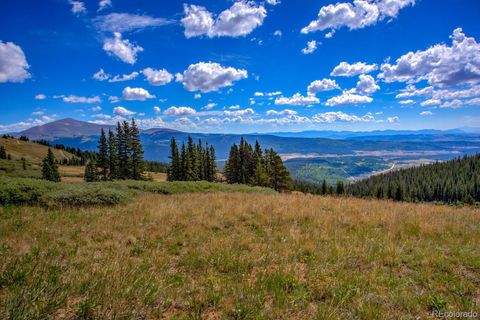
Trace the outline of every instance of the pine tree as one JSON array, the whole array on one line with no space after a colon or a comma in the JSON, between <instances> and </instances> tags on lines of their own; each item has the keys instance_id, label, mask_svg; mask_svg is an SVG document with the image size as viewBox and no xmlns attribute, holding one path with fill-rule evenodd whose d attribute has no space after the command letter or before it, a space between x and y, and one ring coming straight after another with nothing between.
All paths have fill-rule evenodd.
<instances>
[{"instance_id":1,"label":"pine tree","mask_svg":"<svg viewBox=\"0 0 480 320\"><path fill-rule=\"evenodd\" d=\"M56 182L60 182L61 180L60 173L59 175L58 169L53 152L49 147L48 149L47 156L43 159L42 164L42 178L49 181Z\"/></svg>"},{"instance_id":2,"label":"pine tree","mask_svg":"<svg viewBox=\"0 0 480 320\"><path fill-rule=\"evenodd\" d=\"M267 174L270 180L269 182L269 186L277 191L286 191L290 190L291 186L291 181L290 174L284 165L282 160L280 156L272 149L268 149L265 153L266 165L267 170Z\"/></svg>"},{"instance_id":3,"label":"pine tree","mask_svg":"<svg viewBox=\"0 0 480 320\"><path fill-rule=\"evenodd\" d=\"M116 179L118 176L118 160L117 147L117 143L115 135L111 130L109 130L108 141L108 151L109 175L109 179L112 180Z\"/></svg>"},{"instance_id":4,"label":"pine tree","mask_svg":"<svg viewBox=\"0 0 480 320\"><path fill-rule=\"evenodd\" d=\"M188 137L187 152L187 159L188 165L186 173L186 180L189 181L196 181L200 178L198 177L199 171L199 161L196 147L191 136Z\"/></svg>"},{"instance_id":5,"label":"pine tree","mask_svg":"<svg viewBox=\"0 0 480 320\"><path fill-rule=\"evenodd\" d=\"M7 159L7 155L5 147L1 146L0 147L0 159Z\"/></svg>"},{"instance_id":6,"label":"pine tree","mask_svg":"<svg viewBox=\"0 0 480 320\"><path fill-rule=\"evenodd\" d=\"M171 163L168 170L167 179L169 181L173 181L182 180L181 177L181 164L178 147L176 141L174 137L172 137L171 140L170 145L171 151L170 160L171 158Z\"/></svg>"},{"instance_id":7,"label":"pine tree","mask_svg":"<svg viewBox=\"0 0 480 320\"><path fill-rule=\"evenodd\" d=\"M130 174L131 172L130 178L135 180L139 180L143 179L145 169L144 168L144 157L143 159L144 154L143 149L140 138L140 133L138 128L134 119L132 118L130 129L127 131L129 134L129 144L131 152L130 153L130 162L129 160L130 168Z\"/></svg>"},{"instance_id":8,"label":"pine tree","mask_svg":"<svg viewBox=\"0 0 480 320\"><path fill-rule=\"evenodd\" d=\"M87 164L85 168L84 180L87 182L93 182L97 181L97 171L95 163L93 160L90 160Z\"/></svg>"},{"instance_id":9,"label":"pine tree","mask_svg":"<svg viewBox=\"0 0 480 320\"><path fill-rule=\"evenodd\" d=\"M343 195L345 193L345 189L344 185L342 181L338 181L336 187L336 194L339 195Z\"/></svg>"},{"instance_id":10,"label":"pine tree","mask_svg":"<svg viewBox=\"0 0 480 320\"><path fill-rule=\"evenodd\" d=\"M98 178L101 180L105 181L109 180L109 158L108 153L109 149L108 147L106 135L104 130L102 127L101 131L101 135L98 144L98 148L99 152L98 153L96 165L98 169Z\"/></svg>"},{"instance_id":11,"label":"pine tree","mask_svg":"<svg viewBox=\"0 0 480 320\"><path fill-rule=\"evenodd\" d=\"M327 184L325 178L322 183L321 189L321 193L322 195L326 195L328 193L328 189Z\"/></svg>"},{"instance_id":12,"label":"pine tree","mask_svg":"<svg viewBox=\"0 0 480 320\"><path fill-rule=\"evenodd\" d=\"M190 163L188 157L186 148L184 143L182 143L181 154L181 173L180 178L179 180L183 181L187 181L187 177L192 175L191 174L189 171L191 171Z\"/></svg>"},{"instance_id":13,"label":"pine tree","mask_svg":"<svg viewBox=\"0 0 480 320\"><path fill-rule=\"evenodd\" d=\"M130 177L129 162L130 155L129 140L129 136L130 132L128 122L124 121L122 124L118 123L117 126L117 142L118 164L119 162L118 171L118 177L121 179L127 179Z\"/></svg>"},{"instance_id":14,"label":"pine tree","mask_svg":"<svg viewBox=\"0 0 480 320\"><path fill-rule=\"evenodd\" d=\"M232 184L237 183L239 183L239 177L240 157L239 150L237 145L233 144L230 150L229 156L225 166L225 176L227 180L227 182Z\"/></svg>"},{"instance_id":15,"label":"pine tree","mask_svg":"<svg viewBox=\"0 0 480 320\"><path fill-rule=\"evenodd\" d=\"M216 180L216 174L217 170L216 161L216 155L215 150L213 146L210 146L209 151L208 172L208 176L207 180L211 182L217 181Z\"/></svg>"}]
</instances>

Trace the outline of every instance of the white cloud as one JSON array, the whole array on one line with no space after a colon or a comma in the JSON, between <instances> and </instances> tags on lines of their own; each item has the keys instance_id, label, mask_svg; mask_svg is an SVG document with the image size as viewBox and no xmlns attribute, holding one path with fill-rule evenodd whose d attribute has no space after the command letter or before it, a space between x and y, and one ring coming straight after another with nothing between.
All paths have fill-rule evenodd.
<instances>
[{"instance_id":1,"label":"white cloud","mask_svg":"<svg viewBox=\"0 0 480 320\"><path fill-rule=\"evenodd\" d=\"M279 0L266 0L266 2L270 5L276 6L277 5L281 3L281 1Z\"/></svg>"},{"instance_id":2,"label":"white cloud","mask_svg":"<svg viewBox=\"0 0 480 320\"><path fill-rule=\"evenodd\" d=\"M169 83L173 80L173 75L169 73L166 69L155 70L151 68L147 68L142 71L145 77L145 80L149 82L151 85L156 86L160 86L165 85Z\"/></svg>"},{"instance_id":3,"label":"white cloud","mask_svg":"<svg viewBox=\"0 0 480 320\"><path fill-rule=\"evenodd\" d=\"M330 74L332 76L341 76L350 77L362 74L367 74L372 72L378 69L378 66L375 64L369 64L362 62L358 62L351 64L350 64L346 62L341 62L339 65L338 64Z\"/></svg>"},{"instance_id":4,"label":"white cloud","mask_svg":"<svg viewBox=\"0 0 480 320\"><path fill-rule=\"evenodd\" d=\"M103 50L105 50L108 54L113 55L117 57L122 61L129 64L135 64L137 58L137 54L143 51L142 47L132 44L128 39L122 40L122 35L118 32L114 32L114 38L106 38L104 41Z\"/></svg>"},{"instance_id":5,"label":"white cloud","mask_svg":"<svg viewBox=\"0 0 480 320\"><path fill-rule=\"evenodd\" d=\"M462 100L456 99L454 100L448 101L443 103L440 107L441 108L446 108L457 109L463 106L464 104Z\"/></svg>"},{"instance_id":6,"label":"white cloud","mask_svg":"<svg viewBox=\"0 0 480 320\"><path fill-rule=\"evenodd\" d=\"M268 110L266 113L266 115L272 116L275 115L297 115L297 112L293 110L287 109L285 109L281 111L272 110Z\"/></svg>"},{"instance_id":7,"label":"white cloud","mask_svg":"<svg viewBox=\"0 0 480 320\"><path fill-rule=\"evenodd\" d=\"M419 115L424 116L430 116L434 114L430 111L424 111L419 113L421 114Z\"/></svg>"},{"instance_id":8,"label":"white cloud","mask_svg":"<svg viewBox=\"0 0 480 320\"><path fill-rule=\"evenodd\" d=\"M240 105L233 105L231 106L230 106L226 109L233 110L239 110L241 108Z\"/></svg>"},{"instance_id":9,"label":"white cloud","mask_svg":"<svg viewBox=\"0 0 480 320\"><path fill-rule=\"evenodd\" d=\"M378 90L380 89L380 87L372 76L363 74L359 76L359 80L356 85L355 92L361 94L368 95L372 94Z\"/></svg>"},{"instance_id":10,"label":"white cloud","mask_svg":"<svg viewBox=\"0 0 480 320\"><path fill-rule=\"evenodd\" d=\"M209 103L202 108L202 109L207 110L209 110L215 107L216 106L218 105L215 103Z\"/></svg>"},{"instance_id":11,"label":"white cloud","mask_svg":"<svg viewBox=\"0 0 480 320\"><path fill-rule=\"evenodd\" d=\"M184 106L177 107L173 106L164 111L164 115L171 116L187 116L196 114L196 111L192 108Z\"/></svg>"},{"instance_id":12,"label":"white cloud","mask_svg":"<svg viewBox=\"0 0 480 320\"><path fill-rule=\"evenodd\" d=\"M256 97L269 97L281 95L282 93L281 91L265 92L258 92L258 91L254 93L255 98Z\"/></svg>"},{"instance_id":13,"label":"white cloud","mask_svg":"<svg viewBox=\"0 0 480 320\"><path fill-rule=\"evenodd\" d=\"M155 98L155 96L150 94L146 89L141 88L137 88L125 87L122 93L123 99L127 100L131 100L144 101L147 99Z\"/></svg>"},{"instance_id":14,"label":"white cloud","mask_svg":"<svg viewBox=\"0 0 480 320\"><path fill-rule=\"evenodd\" d=\"M277 30L272 34L275 36L281 37L282 35L282 31L281 30Z\"/></svg>"},{"instance_id":15,"label":"white cloud","mask_svg":"<svg viewBox=\"0 0 480 320\"><path fill-rule=\"evenodd\" d=\"M410 84L409 84L406 89L402 90L402 92L396 95L396 98L399 99L408 98L416 96L431 96L435 91L433 87L431 86L420 89L416 89L414 85Z\"/></svg>"},{"instance_id":16,"label":"white cloud","mask_svg":"<svg viewBox=\"0 0 480 320\"><path fill-rule=\"evenodd\" d=\"M316 80L312 82L311 82L307 89L308 94L311 95L316 95L318 92L327 91L338 89L340 89L339 85L337 84L335 80L324 78L326 79Z\"/></svg>"},{"instance_id":17,"label":"white cloud","mask_svg":"<svg viewBox=\"0 0 480 320\"><path fill-rule=\"evenodd\" d=\"M37 94L35 97L36 100L45 100L47 98L45 94Z\"/></svg>"},{"instance_id":18,"label":"white cloud","mask_svg":"<svg viewBox=\"0 0 480 320\"><path fill-rule=\"evenodd\" d=\"M99 71L94 74L92 78L99 81L104 81L109 79L110 78L110 74L107 74L102 67Z\"/></svg>"},{"instance_id":19,"label":"white cloud","mask_svg":"<svg viewBox=\"0 0 480 320\"><path fill-rule=\"evenodd\" d=\"M0 132L6 132L19 131L27 129L34 126L43 125L49 122L50 122L54 121L55 116L41 116L43 117L33 119L29 119L25 121L22 121L15 123L4 125L0 124Z\"/></svg>"},{"instance_id":20,"label":"white cloud","mask_svg":"<svg viewBox=\"0 0 480 320\"><path fill-rule=\"evenodd\" d=\"M474 99L470 99L466 101L465 100L465 104L469 105L478 106L480 105L480 98L472 98Z\"/></svg>"},{"instance_id":21,"label":"white cloud","mask_svg":"<svg viewBox=\"0 0 480 320\"><path fill-rule=\"evenodd\" d=\"M228 116L247 116L254 115L255 113L255 111L251 108L247 108L247 109L231 111L228 110L224 111L224 114Z\"/></svg>"},{"instance_id":22,"label":"white cloud","mask_svg":"<svg viewBox=\"0 0 480 320\"><path fill-rule=\"evenodd\" d=\"M159 113L161 112L161 108L157 106L154 106L153 108L154 112L158 114Z\"/></svg>"},{"instance_id":23,"label":"white cloud","mask_svg":"<svg viewBox=\"0 0 480 320\"><path fill-rule=\"evenodd\" d=\"M339 111L337 112L330 112L315 114L312 118L313 122L324 123L331 123L339 121L344 122L369 122L375 120L373 116L369 113L361 117L357 116L353 114L349 114Z\"/></svg>"},{"instance_id":24,"label":"white cloud","mask_svg":"<svg viewBox=\"0 0 480 320\"><path fill-rule=\"evenodd\" d=\"M173 23L173 21L162 18L155 18L150 16L144 15L140 15L124 13L110 13L110 14L98 17L94 19L95 27L99 30L105 32L120 32L118 33L126 32L167 25Z\"/></svg>"},{"instance_id":25,"label":"white cloud","mask_svg":"<svg viewBox=\"0 0 480 320\"><path fill-rule=\"evenodd\" d=\"M91 116L93 117L91 118L96 118L105 120L109 120L112 119L112 116L105 114L95 114Z\"/></svg>"},{"instance_id":26,"label":"white cloud","mask_svg":"<svg viewBox=\"0 0 480 320\"><path fill-rule=\"evenodd\" d=\"M98 11L98 12L103 10L107 8L112 6L112 1L110 0L100 0L99 3L99 7L97 11Z\"/></svg>"},{"instance_id":27,"label":"white cloud","mask_svg":"<svg viewBox=\"0 0 480 320\"><path fill-rule=\"evenodd\" d=\"M317 19L313 21L307 26L300 31L305 34L312 32L330 29L334 30L346 27L352 30L364 28L374 24L387 18L392 18L396 17L401 9L409 5L414 5L415 0L374 0L370 1L362 0L354 0L353 3L339 3L323 6L319 11Z\"/></svg>"},{"instance_id":28,"label":"white cloud","mask_svg":"<svg viewBox=\"0 0 480 320\"><path fill-rule=\"evenodd\" d=\"M286 97L282 96L276 99L275 102L276 105L293 105L297 106L308 105L317 104L321 101L316 97L311 95L305 96L304 96L299 93L295 93L292 97Z\"/></svg>"},{"instance_id":29,"label":"white cloud","mask_svg":"<svg viewBox=\"0 0 480 320\"><path fill-rule=\"evenodd\" d=\"M444 44L437 44L423 51L410 52L398 58L394 64L385 63L381 67L382 73L378 76L388 82L414 82L426 80L432 85L447 86L465 83L476 83L480 82L480 45L474 38L468 37L464 34L461 28L456 28L451 36L452 42L451 46Z\"/></svg>"},{"instance_id":30,"label":"white cloud","mask_svg":"<svg viewBox=\"0 0 480 320\"><path fill-rule=\"evenodd\" d=\"M122 82L132 80L136 78L139 74L139 72L133 72L129 74L120 75L116 75L112 78L108 80L108 81L112 83L117 82Z\"/></svg>"},{"instance_id":31,"label":"white cloud","mask_svg":"<svg viewBox=\"0 0 480 320\"><path fill-rule=\"evenodd\" d=\"M200 93L196 93L194 96L194 99L201 99L202 95Z\"/></svg>"},{"instance_id":32,"label":"white cloud","mask_svg":"<svg viewBox=\"0 0 480 320\"><path fill-rule=\"evenodd\" d=\"M123 116L123 117L132 115L136 114L136 112L129 110L121 106L118 106L113 109L113 113L118 116Z\"/></svg>"},{"instance_id":33,"label":"white cloud","mask_svg":"<svg viewBox=\"0 0 480 320\"><path fill-rule=\"evenodd\" d=\"M7 42L5 43L0 40L0 83L13 82L20 83L31 77L31 74L27 71L30 66L27 62L25 55L21 47L11 42Z\"/></svg>"},{"instance_id":34,"label":"white cloud","mask_svg":"<svg viewBox=\"0 0 480 320\"><path fill-rule=\"evenodd\" d=\"M234 81L237 81L248 77L247 71L242 69L236 69L232 67L224 67L218 63L206 62L202 62L190 65L187 70L185 70L183 74L176 74L176 80L183 83L185 88L190 91L201 91L205 93L207 92L216 91L223 87L232 86Z\"/></svg>"},{"instance_id":35,"label":"white cloud","mask_svg":"<svg viewBox=\"0 0 480 320\"><path fill-rule=\"evenodd\" d=\"M95 106L97 107L93 107L89 109L94 112L97 112L103 109L102 108L101 106Z\"/></svg>"},{"instance_id":36,"label":"white cloud","mask_svg":"<svg viewBox=\"0 0 480 320\"><path fill-rule=\"evenodd\" d=\"M53 98L57 99L61 98L64 102L71 103L86 103L88 104L93 103L97 103L101 102L101 101L100 97L96 96L91 97L87 97L72 95L64 96L66 95L62 95L58 96L54 96Z\"/></svg>"},{"instance_id":37,"label":"white cloud","mask_svg":"<svg viewBox=\"0 0 480 320\"><path fill-rule=\"evenodd\" d=\"M108 99L111 103L116 103L120 101L121 99L119 97L115 96L109 96Z\"/></svg>"},{"instance_id":38,"label":"white cloud","mask_svg":"<svg viewBox=\"0 0 480 320\"><path fill-rule=\"evenodd\" d=\"M72 13L76 14L77 15L86 13L87 11L84 3L80 1L70 1L70 3L72 7Z\"/></svg>"},{"instance_id":39,"label":"white cloud","mask_svg":"<svg viewBox=\"0 0 480 320\"><path fill-rule=\"evenodd\" d=\"M431 106L440 105L442 103L441 100L437 99L429 99L427 100L422 102L421 105L422 106Z\"/></svg>"},{"instance_id":40,"label":"white cloud","mask_svg":"<svg viewBox=\"0 0 480 320\"><path fill-rule=\"evenodd\" d=\"M36 112L32 112L32 116L33 115L37 116L44 115L44 112L42 111L34 111Z\"/></svg>"},{"instance_id":41,"label":"white cloud","mask_svg":"<svg viewBox=\"0 0 480 320\"><path fill-rule=\"evenodd\" d=\"M237 1L230 8L222 12L214 19L212 13L208 11L205 7L185 4L184 9L185 15L181 21L185 29L184 33L187 38L202 36L204 35L210 38L224 36L233 37L244 36L250 33L257 27L262 25L267 14L265 9L262 5L258 5L253 1Z\"/></svg>"},{"instance_id":42,"label":"white cloud","mask_svg":"<svg viewBox=\"0 0 480 320\"><path fill-rule=\"evenodd\" d=\"M387 120L388 123L396 123L400 121L399 117L398 116L394 116L392 117L388 117Z\"/></svg>"},{"instance_id":43,"label":"white cloud","mask_svg":"<svg viewBox=\"0 0 480 320\"><path fill-rule=\"evenodd\" d=\"M410 99L406 100L402 100L398 102L399 104L406 105L411 104L415 104L415 101Z\"/></svg>"},{"instance_id":44,"label":"white cloud","mask_svg":"<svg viewBox=\"0 0 480 320\"><path fill-rule=\"evenodd\" d=\"M302 53L306 55L309 54L313 53L317 48L317 44L316 40L312 40L307 42L307 46L306 47L302 49Z\"/></svg>"},{"instance_id":45,"label":"white cloud","mask_svg":"<svg viewBox=\"0 0 480 320\"><path fill-rule=\"evenodd\" d=\"M325 105L330 106L334 106L355 105L369 103L370 103L374 100L370 97L361 95L354 94L346 91L340 95L329 99L325 104Z\"/></svg>"}]
</instances>

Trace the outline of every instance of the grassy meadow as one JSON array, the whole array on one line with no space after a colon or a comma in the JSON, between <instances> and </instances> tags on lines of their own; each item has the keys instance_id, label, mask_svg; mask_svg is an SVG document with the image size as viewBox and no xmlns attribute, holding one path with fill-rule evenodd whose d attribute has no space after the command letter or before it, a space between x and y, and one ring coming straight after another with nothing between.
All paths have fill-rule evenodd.
<instances>
[{"instance_id":1,"label":"grassy meadow","mask_svg":"<svg viewBox=\"0 0 480 320\"><path fill-rule=\"evenodd\" d=\"M151 319L156 318L181 319L429 319L433 310L480 311L480 213L478 209L468 208L291 194L224 192L173 193L168 195L140 191L132 201L117 206L49 209L36 206L0 207L0 319Z\"/></svg>"}]
</instances>

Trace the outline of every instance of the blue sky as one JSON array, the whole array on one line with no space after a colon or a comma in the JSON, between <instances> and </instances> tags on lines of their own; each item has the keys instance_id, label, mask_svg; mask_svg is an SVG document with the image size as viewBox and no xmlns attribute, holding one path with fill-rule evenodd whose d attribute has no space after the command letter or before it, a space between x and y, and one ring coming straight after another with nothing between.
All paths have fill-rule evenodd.
<instances>
[{"instance_id":1,"label":"blue sky","mask_svg":"<svg viewBox=\"0 0 480 320\"><path fill-rule=\"evenodd\" d=\"M164 127L199 132L252 132L320 130L354 130L480 127L480 23L478 17L480 2L476 0L337 0L199 1L142 1L113 0L77 1L62 0L22 1L0 2L0 132L10 132L67 117L100 123L111 123L134 116L142 127Z\"/></svg>"}]
</instances>

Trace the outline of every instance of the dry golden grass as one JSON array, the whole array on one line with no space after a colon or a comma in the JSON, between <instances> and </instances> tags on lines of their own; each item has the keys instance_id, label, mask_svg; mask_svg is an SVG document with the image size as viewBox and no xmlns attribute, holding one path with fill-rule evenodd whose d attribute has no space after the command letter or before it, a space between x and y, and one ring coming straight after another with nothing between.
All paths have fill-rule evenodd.
<instances>
[{"instance_id":1,"label":"dry golden grass","mask_svg":"<svg viewBox=\"0 0 480 320\"><path fill-rule=\"evenodd\" d=\"M0 138L0 146L5 146L7 153L11 155L13 159L19 160L23 157L29 162L37 164L41 163L42 159L47 155L48 147L36 143L30 142L22 141L15 139L8 139ZM61 150L57 150L52 148L55 158L60 161L65 159L69 159L73 156L71 154L65 151Z\"/></svg>"},{"instance_id":2,"label":"dry golden grass","mask_svg":"<svg viewBox=\"0 0 480 320\"><path fill-rule=\"evenodd\" d=\"M153 181L161 182L162 181L167 181L167 174L165 173L147 172L146 174L152 177L153 179Z\"/></svg>"},{"instance_id":3,"label":"dry golden grass","mask_svg":"<svg viewBox=\"0 0 480 320\"><path fill-rule=\"evenodd\" d=\"M56 211L29 207L0 209L0 318L111 318L150 319L159 318L192 319L399 319L431 318L431 310L480 311L480 213L478 209L313 196L300 194L280 195L225 193L208 194L159 195L145 194L126 206Z\"/></svg>"}]
</instances>

